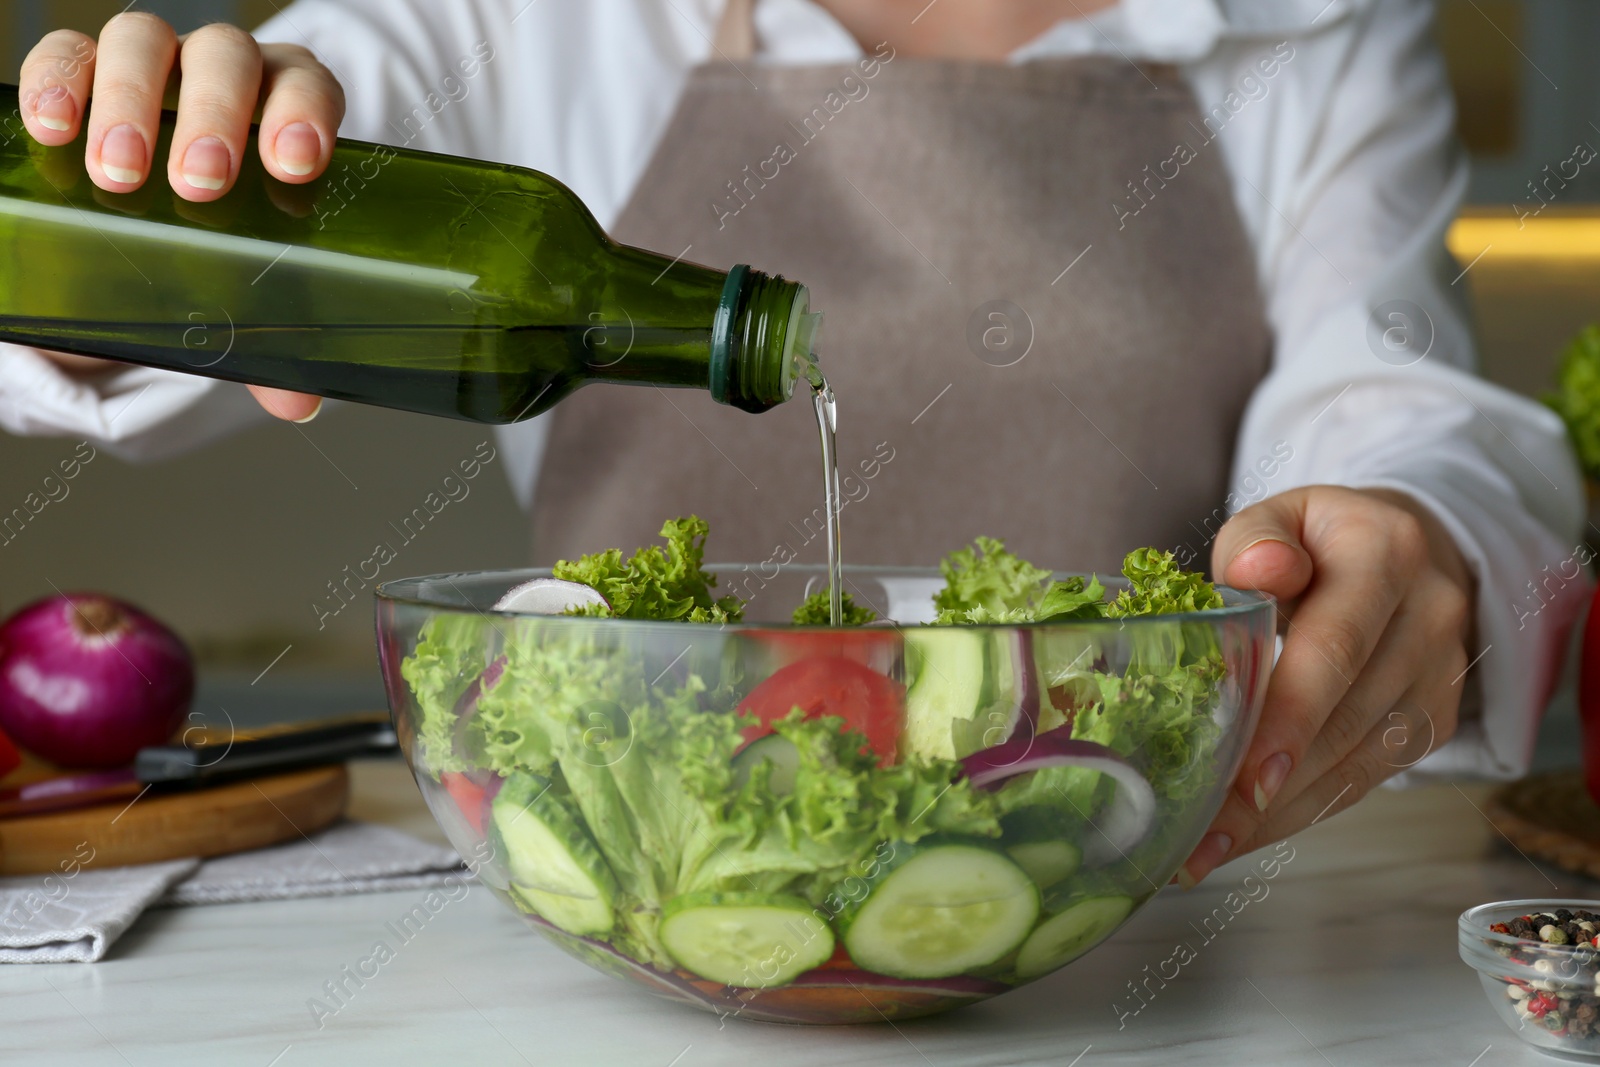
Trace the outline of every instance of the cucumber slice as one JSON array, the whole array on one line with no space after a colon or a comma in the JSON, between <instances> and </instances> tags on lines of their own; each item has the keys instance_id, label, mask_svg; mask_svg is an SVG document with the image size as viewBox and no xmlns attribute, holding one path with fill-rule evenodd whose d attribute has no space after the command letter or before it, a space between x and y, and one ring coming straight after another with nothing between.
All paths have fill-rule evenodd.
<instances>
[{"instance_id":1,"label":"cucumber slice","mask_svg":"<svg viewBox=\"0 0 1600 1067\"><path fill-rule=\"evenodd\" d=\"M771 792L776 795L785 796L793 792L799 759L797 750L792 742L778 734L771 734L752 741L733 758L734 789L742 789L754 767L763 760L771 761L773 768L769 781Z\"/></svg>"},{"instance_id":2,"label":"cucumber slice","mask_svg":"<svg viewBox=\"0 0 1600 1067\"><path fill-rule=\"evenodd\" d=\"M1002 816L1003 843L1010 857L1026 870L1042 891L1067 879L1082 866L1082 850L1073 843L1073 838L1081 834L1084 828L1058 809L1036 805L1021 808Z\"/></svg>"},{"instance_id":3,"label":"cucumber slice","mask_svg":"<svg viewBox=\"0 0 1600 1067\"><path fill-rule=\"evenodd\" d=\"M977 633L955 629L936 628L904 631L907 667L911 677L905 699L906 723L904 737L906 755L946 759L959 758L952 725L973 719L991 700L993 684L990 678L992 638L988 633Z\"/></svg>"},{"instance_id":4,"label":"cucumber slice","mask_svg":"<svg viewBox=\"0 0 1600 1067\"><path fill-rule=\"evenodd\" d=\"M583 936L608 933L615 922L612 907L618 887L614 876L582 821L563 798L553 792L548 778L518 771L508 778L490 806L496 846L503 856L510 875L514 897L565 931Z\"/></svg>"},{"instance_id":5,"label":"cucumber slice","mask_svg":"<svg viewBox=\"0 0 1600 1067\"><path fill-rule=\"evenodd\" d=\"M721 893L688 893L664 904L660 933L663 945L680 966L697 975L728 986L762 988L783 985L826 961L834 952L834 934L812 906L800 897L743 892Z\"/></svg>"},{"instance_id":6,"label":"cucumber slice","mask_svg":"<svg viewBox=\"0 0 1600 1067\"><path fill-rule=\"evenodd\" d=\"M519 909L538 915L564 930L581 936L602 935L611 932L615 922L612 904L609 900L593 897L580 897L546 891L513 883L508 890Z\"/></svg>"},{"instance_id":7,"label":"cucumber slice","mask_svg":"<svg viewBox=\"0 0 1600 1067\"><path fill-rule=\"evenodd\" d=\"M1105 896L1080 900L1039 925L1023 945L1017 956L1016 973L1023 978L1039 977L1061 967L1082 955L1108 937L1132 911L1133 899L1126 896Z\"/></svg>"},{"instance_id":8,"label":"cucumber slice","mask_svg":"<svg viewBox=\"0 0 1600 1067\"><path fill-rule=\"evenodd\" d=\"M1040 891L1025 871L990 843L931 841L920 846L898 845L908 857L869 880L870 890L859 905L845 913L844 941L852 959L860 968L894 977L913 978L949 977L993 963L1019 947L1039 914Z\"/></svg>"},{"instance_id":9,"label":"cucumber slice","mask_svg":"<svg viewBox=\"0 0 1600 1067\"><path fill-rule=\"evenodd\" d=\"M1042 891L1074 875L1082 864L1082 851L1069 842L1062 840L1028 842L1009 846L1006 850L1009 856L1028 873Z\"/></svg>"}]
</instances>

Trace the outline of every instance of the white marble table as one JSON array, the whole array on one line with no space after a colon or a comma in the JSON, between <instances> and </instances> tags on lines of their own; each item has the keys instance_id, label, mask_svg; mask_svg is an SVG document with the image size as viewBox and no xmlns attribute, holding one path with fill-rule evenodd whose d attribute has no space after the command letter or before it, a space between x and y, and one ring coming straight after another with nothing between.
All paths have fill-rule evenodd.
<instances>
[{"instance_id":1,"label":"white marble table","mask_svg":"<svg viewBox=\"0 0 1600 1067\"><path fill-rule=\"evenodd\" d=\"M1497 1067L1552 1062L1525 1047L1491 1014L1475 977L1456 957L1454 921L1464 907L1491 899L1548 894L1600 897L1600 886L1535 867L1501 842L1477 809L1486 791L1446 786L1373 798L1293 839L1293 856L1273 880L1243 883L1252 866L1236 862L1190 894L1167 889L1110 942L1068 970L1001 998L934 1019L845 1028L806 1028L727 1020L672 1004L590 971L540 940L480 887L443 909L386 964L319 1027L307 1003L360 959L421 896L413 892L335 899L191 908L148 913L101 964L0 967L0 1064L246 1067L505 1064L655 1067L842 1065L1106 1067L1129 1064ZM358 767L355 813L437 837L412 785L396 764ZM1160 969L1181 939L1198 950L1176 977L1119 1026L1118 1012L1137 1005L1126 985ZM1255 898L1221 927L1195 928L1232 890Z\"/></svg>"}]
</instances>

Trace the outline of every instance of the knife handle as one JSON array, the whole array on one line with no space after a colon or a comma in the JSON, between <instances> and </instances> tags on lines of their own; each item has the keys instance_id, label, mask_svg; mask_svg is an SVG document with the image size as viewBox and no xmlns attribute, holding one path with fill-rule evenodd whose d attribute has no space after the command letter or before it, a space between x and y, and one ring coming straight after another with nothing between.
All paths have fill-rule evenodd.
<instances>
[{"instance_id":1,"label":"knife handle","mask_svg":"<svg viewBox=\"0 0 1600 1067\"><path fill-rule=\"evenodd\" d=\"M198 784L256 774L345 761L351 758L397 754L398 742L392 725L387 721L351 720L281 730L262 737L192 747L183 745L151 746L136 755L134 771L139 782L147 784L172 783Z\"/></svg>"}]
</instances>

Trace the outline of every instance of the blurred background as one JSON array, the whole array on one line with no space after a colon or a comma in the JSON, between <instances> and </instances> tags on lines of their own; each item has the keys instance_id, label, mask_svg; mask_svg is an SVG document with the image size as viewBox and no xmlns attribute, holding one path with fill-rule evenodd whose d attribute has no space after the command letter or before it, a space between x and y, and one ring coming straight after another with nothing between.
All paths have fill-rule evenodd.
<instances>
[{"instance_id":1,"label":"blurred background","mask_svg":"<svg viewBox=\"0 0 1600 1067\"><path fill-rule=\"evenodd\" d=\"M348 408L303 429L265 425L190 457L141 468L102 456L75 481L70 501L46 512L0 554L0 613L58 588L103 588L144 604L186 634L203 658L202 710L246 719L296 717L383 704L373 661L369 604L357 602L319 630L312 603L327 594L326 584L365 556L489 433L467 424ZM1531 396L1548 387L1562 346L1583 324L1600 319L1600 165L1586 166L1533 221L1519 228L1517 206L1537 207L1529 186L1562 165L1580 143L1600 147L1600 4L1592 0L1440 0L1438 27L1459 102L1459 132L1475 162L1470 205L1451 237L1475 302L1487 376ZM526 557L526 530L498 462L403 551L394 574L520 565ZM218 19L254 27L281 7L271 0L0 0L0 73L11 82L28 47L51 28L70 27L93 33L112 15L130 5L162 15L183 31ZM0 500L21 500L73 446L72 442L0 438Z\"/></svg>"}]
</instances>

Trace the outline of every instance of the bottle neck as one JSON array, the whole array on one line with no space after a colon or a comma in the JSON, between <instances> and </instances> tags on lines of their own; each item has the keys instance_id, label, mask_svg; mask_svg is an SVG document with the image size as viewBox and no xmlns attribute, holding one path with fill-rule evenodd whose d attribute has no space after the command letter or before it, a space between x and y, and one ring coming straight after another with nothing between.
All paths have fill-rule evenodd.
<instances>
[{"instance_id":1,"label":"bottle neck","mask_svg":"<svg viewBox=\"0 0 1600 1067\"><path fill-rule=\"evenodd\" d=\"M816 346L822 315L810 312L808 290L802 285L739 264L727 276L713 326L709 383L713 400L759 414L791 398L797 380L816 362Z\"/></svg>"}]
</instances>

